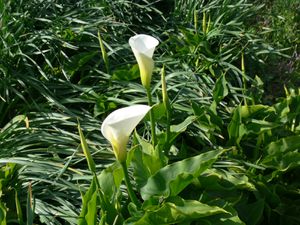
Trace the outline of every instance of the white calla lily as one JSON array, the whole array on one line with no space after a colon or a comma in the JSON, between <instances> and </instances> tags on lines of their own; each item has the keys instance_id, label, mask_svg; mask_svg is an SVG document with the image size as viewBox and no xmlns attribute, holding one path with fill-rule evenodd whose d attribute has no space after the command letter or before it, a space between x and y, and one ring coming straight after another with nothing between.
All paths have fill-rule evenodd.
<instances>
[{"instance_id":1,"label":"white calla lily","mask_svg":"<svg viewBox=\"0 0 300 225\"><path fill-rule=\"evenodd\" d=\"M129 39L129 44L134 54L139 66L141 79L142 83L145 88L150 88L150 86L152 74L154 67L154 63L153 59L152 59L155 48L159 43L159 41L155 38L149 35L141 34L139 34L134 36Z\"/></svg>"},{"instance_id":2,"label":"white calla lily","mask_svg":"<svg viewBox=\"0 0 300 225\"><path fill-rule=\"evenodd\" d=\"M114 153L118 161L123 162L126 160L127 155L126 146L130 135L139 122L140 122L152 107L145 105L134 105L132 106L126 107L118 109L109 114L103 122L101 127L101 131L103 135L111 144L113 148Z\"/></svg>"}]
</instances>

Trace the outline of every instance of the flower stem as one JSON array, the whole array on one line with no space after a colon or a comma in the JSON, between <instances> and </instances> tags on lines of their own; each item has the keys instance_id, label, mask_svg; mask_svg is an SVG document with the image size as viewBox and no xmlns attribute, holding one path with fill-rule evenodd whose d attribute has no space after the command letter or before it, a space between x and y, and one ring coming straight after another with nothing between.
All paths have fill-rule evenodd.
<instances>
[{"instance_id":1,"label":"flower stem","mask_svg":"<svg viewBox=\"0 0 300 225\"><path fill-rule=\"evenodd\" d=\"M165 146L165 153L167 156L170 148L169 144L170 136L170 128L171 108L168 96L167 89L165 74L165 66L164 64L161 71L161 75L162 91L163 103L165 107L166 111L167 125L166 129Z\"/></svg>"},{"instance_id":2,"label":"flower stem","mask_svg":"<svg viewBox=\"0 0 300 225\"><path fill-rule=\"evenodd\" d=\"M244 56L244 52L242 52L241 55L241 64L242 76L243 88L242 90L244 102L245 106L247 106L247 101L245 95L246 87L247 89L246 83L247 81L246 80L245 65Z\"/></svg>"},{"instance_id":3,"label":"flower stem","mask_svg":"<svg viewBox=\"0 0 300 225\"><path fill-rule=\"evenodd\" d=\"M170 142L169 144L170 138L170 122L171 114L170 116L171 112L170 107L165 107L167 108L166 111L167 122L166 133L166 139L165 137L166 144L166 148L165 152L167 156L168 155L170 148Z\"/></svg>"},{"instance_id":4,"label":"flower stem","mask_svg":"<svg viewBox=\"0 0 300 225\"><path fill-rule=\"evenodd\" d=\"M142 206L141 205L137 197L134 192L131 184L130 181L128 173L127 164L126 166L126 161L122 162L120 162L123 170L124 175L125 183L127 187L128 194L132 202L138 207Z\"/></svg>"},{"instance_id":5,"label":"flower stem","mask_svg":"<svg viewBox=\"0 0 300 225\"><path fill-rule=\"evenodd\" d=\"M156 141L155 125L154 116L153 109L151 109L150 112L150 117L151 127L152 143L152 144L155 149ZM146 88L147 95L148 101L148 103L151 108L152 105L152 98L150 88Z\"/></svg>"}]
</instances>

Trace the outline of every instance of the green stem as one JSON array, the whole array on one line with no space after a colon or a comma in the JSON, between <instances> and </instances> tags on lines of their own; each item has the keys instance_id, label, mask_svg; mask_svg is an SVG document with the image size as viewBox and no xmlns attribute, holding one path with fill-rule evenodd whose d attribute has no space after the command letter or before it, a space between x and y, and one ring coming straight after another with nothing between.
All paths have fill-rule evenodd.
<instances>
[{"instance_id":1,"label":"green stem","mask_svg":"<svg viewBox=\"0 0 300 225\"><path fill-rule=\"evenodd\" d=\"M151 108L150 113L150 117L151 127L152 143L152 144L155 149L156 141L155 125L153 110ZM149 106L152 106L152 98L150 88L146 88L147 95L148 101Z\"/></svg>"},{"instance_id":2,"label":"green stem","mask_svg":"<svg viewBox=\"0 0 300 225\"><path fill-rule=\"evenodd\" d=\"M101 190L100 184L96 173L94 171L93 174L96 184L97 188L97 191L98 189L97 193L102 203L103 201L106 205L107 204L106 200L103 195L103 192Z\"/></svg>"},{"instance_id":3,"label":"green stem","mask_svg":"<svg viewBox=\"0 0 300 225\"><path fill-rule=\"evenodd\" d=\"M166 155L167 156L169 152L170 146L169 142L170 138L170 127L171 109L170 104L168 96L166 81L165 74L165 66L164 64L161 71L161 75L162 93L163 103L165 107L166 111L167 126L166 129L165 144L164 151Z\"/></svg>"},{"instance_id":4,"label":"green stem","mask_svg":"<svg viewBox=\"0 0 300 225\"><path fill-rule=\"evenodd\" d=\"M128 173L127 164L126 166L126 161L122 162L120 162L123 170L124 174L125 183L127 187L128 194L132 202L138 207L140 207L141 204L140 203L138 199L133 190Z\"/></svg>"},{"instance_id":5,"label":"green stem","mask_svg":"<svg viewBox=\"0 0 300 225\"><path fill-rule=\"evenodd\" d=\"M242 52L241 57L241 65L242 75L243 89L242 94L243 92L243 97L245 106L247 106L247 101L245 96L245 92L247 87L246 86L246 81L247 83L246 79L245 66L244 56L244 52Z\"/></svg>"},{"instance_id":6,"label":"green stem","mask_svg":"<svg viewBox=\"0 0 300 225\"><path fill-rule=\"evenodd\" d=\"M166 155L168 155L170 148L169 139L170 141L170 120L171 116L170 105L167 105L166 108L167 125L166 130L166 140L165 138L166 144Z\"/></svg>"}]
</instances>

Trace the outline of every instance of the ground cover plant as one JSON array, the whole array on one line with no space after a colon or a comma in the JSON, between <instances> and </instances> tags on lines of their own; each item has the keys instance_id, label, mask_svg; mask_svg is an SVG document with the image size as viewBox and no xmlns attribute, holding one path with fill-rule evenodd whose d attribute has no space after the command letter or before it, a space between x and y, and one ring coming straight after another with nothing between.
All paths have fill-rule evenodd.
<instances>
[{"instance_id":1,"label":"ground cover plant","mask_svg":"<svg viewBox=\"0 0 300 225\"><path fill-rule=\"evenodd\" d=\"M299 224L300 200L299 192L300 132L299 48L299 19L300 6L297 1L205 0L124 1L118 0L101 1L21 0L1 0L0 8L0 224L223 224L227 225Z\"/></svg>"}]
</instances>

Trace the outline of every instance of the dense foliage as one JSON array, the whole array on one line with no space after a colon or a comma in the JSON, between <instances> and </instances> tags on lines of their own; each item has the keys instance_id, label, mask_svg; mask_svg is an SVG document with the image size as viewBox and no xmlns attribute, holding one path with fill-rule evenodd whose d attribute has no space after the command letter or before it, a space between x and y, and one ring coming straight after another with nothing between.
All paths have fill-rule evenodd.
<instances>
[{"instance_id":1,"label":"dense foliage","mask_svg":"<svg viewBox=\"0 0 300 225\"><path fill-rule=\"evenodd\" d=\"M299 186L300 152L300 51L299 47L300 17L300 3L296 0L283 1L235 0L161 0L156 1L138 0L80 0L75 3L71 0L0 0L0 224L203 224L226 225L299 224L300 200ZM155 147L151 138L151 125L149 116L139 125L130 140L127 164L132 185L142 206L131 203L128 196L121 165L117 162L109 144L101 134L100 127L106 116L115 109L135 104L148 104L147 93L140 81L139 69L128 43L128 38L139 33L145 33L153 36L160 41L154 55L155 67L152 78L151 91L157 138ZM168 97L170 105L165 106L163 99L161 75L165 75Z\"/></svg>"}]
</instances>

